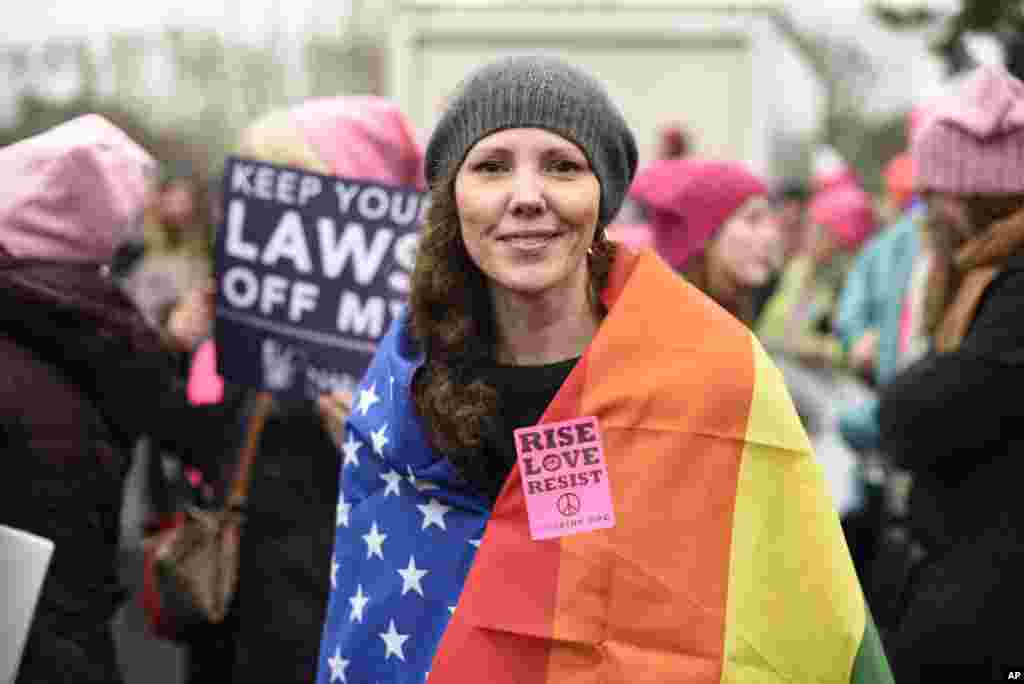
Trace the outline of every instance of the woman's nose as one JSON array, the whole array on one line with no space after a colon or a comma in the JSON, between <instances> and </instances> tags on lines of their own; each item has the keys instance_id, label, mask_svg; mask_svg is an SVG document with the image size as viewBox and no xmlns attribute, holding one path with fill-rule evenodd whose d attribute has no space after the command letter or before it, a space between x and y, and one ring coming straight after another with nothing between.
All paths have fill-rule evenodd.
<instances>
[{"instance_id":1,"label":"woman's nose","mask_svg":"<svg viewBox=\"0 0 1024 684\"><path fill-rule=\"evenodd\" d=\"M509 205L509 210L514 215L522 217L536 216L543 213L546 209L546 201L544 195L542 181L534 171L520 171L514 176Z\"/></svg>"}]
</instances>

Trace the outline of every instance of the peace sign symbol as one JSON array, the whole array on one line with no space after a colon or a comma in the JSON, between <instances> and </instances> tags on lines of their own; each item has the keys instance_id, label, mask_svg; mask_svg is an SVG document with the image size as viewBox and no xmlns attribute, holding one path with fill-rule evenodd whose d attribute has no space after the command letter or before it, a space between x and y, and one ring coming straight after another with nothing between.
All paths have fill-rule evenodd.
<instances>
[{"instance_id":1,"label":"peace sign symbol","mask_svg":"<svg viewBox=\"0 0 1024 684\"><path fill-rule=\"evenodd\" d=\"M580 511L581 505L579 497L575 494L571 493L567 493L560 496L556 503L558 511L564 516L568 517L576 514Z\"/></svg>"}]
</instances>

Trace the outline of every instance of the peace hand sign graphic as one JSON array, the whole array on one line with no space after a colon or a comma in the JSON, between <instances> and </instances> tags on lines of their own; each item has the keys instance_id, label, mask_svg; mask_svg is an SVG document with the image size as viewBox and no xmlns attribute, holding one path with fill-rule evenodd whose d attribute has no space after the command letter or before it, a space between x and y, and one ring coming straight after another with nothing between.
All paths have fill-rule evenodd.
<instances>
[{"instance_id":1,"label":"peace hand sign graphic","mask_svg":"<svg viewBox=\"0 0 1024 684\"><path fill-rule=\"evenodd\" d=\"M567 493L560 496L556 503L557 508L560 514L567 517L577 514L580 510L581 504L579 497L575 494L571 493Z\"/></svg>"}]
</instances>

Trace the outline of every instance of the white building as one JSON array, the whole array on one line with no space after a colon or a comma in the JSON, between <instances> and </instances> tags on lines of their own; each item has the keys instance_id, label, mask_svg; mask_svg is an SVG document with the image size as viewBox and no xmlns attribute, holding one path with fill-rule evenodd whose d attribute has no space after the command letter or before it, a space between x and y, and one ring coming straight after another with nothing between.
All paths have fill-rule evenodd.
<instances>
[{"instance_id":1,"label":"white building","mask_svg":"<svg viewBox=\"0 0 1024 684\"><path fill-rule=\"evenodd\" d=\"M644 159L655 153L657 131L664 123L678 121L691 131L696 154L747 161L762 173L772 171L772 135L784 126L787 110L785 96L810 97L810 93L793 93L784 81L780 64L799 60L773 26L772 16L781 9L778 3L771 0L402 0L397 3L390 32L389 92L419 126L429 129L445 99L462 77L477 65L508 53L543 52L559 55L587 69L604 81L635 131Z\"/></svg>"}]
</instances>

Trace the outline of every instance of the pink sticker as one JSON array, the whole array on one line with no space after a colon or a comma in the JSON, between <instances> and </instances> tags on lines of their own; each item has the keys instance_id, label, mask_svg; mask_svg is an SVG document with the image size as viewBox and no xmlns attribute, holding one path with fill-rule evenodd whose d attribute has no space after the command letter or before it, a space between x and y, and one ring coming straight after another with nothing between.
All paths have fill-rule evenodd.
<instances>
[{"instance_id":1,"label":"pink sticker","mask_svg":"<svg viewBox=\"0 0 1024 684\"><path fill-rule=\"evenodd\" d=\"M515 446L526 499L531 539L540 540L614 527L615 520L608 478L608 471L596 417L591 416L514 430Z\"/></svg>"}]
</instances>

